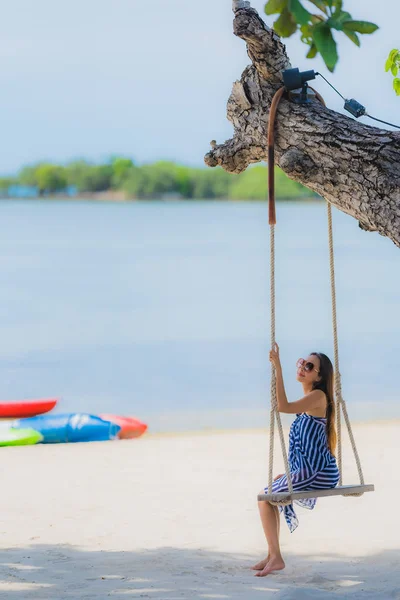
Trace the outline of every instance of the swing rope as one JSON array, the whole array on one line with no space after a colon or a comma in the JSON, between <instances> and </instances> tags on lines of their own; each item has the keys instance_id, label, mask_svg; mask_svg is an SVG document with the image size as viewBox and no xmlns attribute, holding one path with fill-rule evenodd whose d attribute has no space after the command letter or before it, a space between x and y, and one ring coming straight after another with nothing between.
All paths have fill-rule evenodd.
<instances>
[{"instance_id":1,"label":"swing rope","mask_svg":"<svg viewBox=\"0 0 400 600\"><path fill-rule=\"evenodd\" d=\"M284 459L285 471L287 479L289 493L293 494L293 488L290 473L281 418L280 413L277 408L276 387L276 376L275 369L272 367L271 380L271 401L270 424L270 438L269 461L268 488L268 492L272 494L273 474L274 436L275 430L275 418L277 422L280 440L282 455ZM274 223L270 227L271 270L271 348L275 343L275 250ZM275 504L282 504L281 501Z\"/></svg>"},{"instance_id":2,"label":"swing rope","mask_svg":"<svg viewBox=\"0 0 400 600\"><path fill-rule=\"evenodd\" d=\"M341 411L342 409L357 466L361 486L365 484L361 464L341 388L341 377L339 369L339 357L337 323L333 236L331 203L327 200L328 234L330 265L330 277L331 287L335 374L334 379L336 419L338 450L337 460L339 473L339 486L342 486L342 458ZM270 297L271 319L271 349L275 344L275 328L276 323L275 312L275 230L276 220L274 182L274 168L275 164L274 149L274 127L277 108L286 88L282 87L275 94L271 104L268 128L268 186L270 237ZM293 495L293 489L281 419L277 404L276 389L276 371L272 364L271 373L271 402L269 438L270 440L269 455L268 494L272 494L275 423L275 418L277 423L288 486L288 493ZM291 498L285 500L273 501L269 500L270 504L279 505L292 504ZM324 99L313 89L318 100L325 105ZM363 492L342 495L348 496L361 496Z\"/></svg>"}]
</instances>

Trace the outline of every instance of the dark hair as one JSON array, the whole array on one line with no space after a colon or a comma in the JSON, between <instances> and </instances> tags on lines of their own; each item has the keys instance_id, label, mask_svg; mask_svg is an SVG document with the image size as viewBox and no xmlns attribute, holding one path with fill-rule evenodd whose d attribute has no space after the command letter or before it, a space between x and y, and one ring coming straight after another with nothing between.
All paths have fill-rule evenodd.
<instances>
[{"instance_id":1,"label":"dark hair","mask_svg":"<svg viewBox=\"0 0 400 600\"><path fill-rule=\"evenodd\" d=\"M337 442L337 437L335 425L335 413L334 390L334 372L332 362L324 353L313 352L309 355L317 356L320 361L320 370L319 374L320 380L313 383L313 389L320 389L326 394L327 402L326 417L327 421L326 426L326 431L329 450L334 456Z\"/></svg>"}]
</instances>

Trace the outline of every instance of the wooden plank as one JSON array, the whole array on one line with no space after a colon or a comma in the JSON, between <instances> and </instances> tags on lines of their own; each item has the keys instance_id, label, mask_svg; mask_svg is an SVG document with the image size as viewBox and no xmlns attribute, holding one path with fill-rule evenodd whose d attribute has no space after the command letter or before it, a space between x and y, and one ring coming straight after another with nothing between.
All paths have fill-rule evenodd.
<instances>
[{"instance_id":1,"label":"wooden plank","mask_svg":"<svg viewBox=\"0 0 400 600\"><path fill-rule=\"evenodd\" d=\"M274 493L270 495L266 494L262 494L258 495L258 501L278 501L290 499L292 500L299 499L324 497L357 493L361 493L374 491L374 484L366 484L364 485L348 485L332 488L331 489L317 490L297 491L290 494L287 492Z\"/></svg>"}]
</instances>

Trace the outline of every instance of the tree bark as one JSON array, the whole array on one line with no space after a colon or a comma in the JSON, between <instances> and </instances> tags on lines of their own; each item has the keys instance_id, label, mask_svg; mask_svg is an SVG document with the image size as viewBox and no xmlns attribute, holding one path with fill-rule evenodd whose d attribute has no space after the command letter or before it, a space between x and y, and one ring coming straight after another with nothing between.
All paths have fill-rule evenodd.
<instances>
[{"instance_id":1,"label":"tree bark","mask_svg":"<svg viewBox=\"0 0 400 600\"><path fill-rule=\"evenodd\" d=\"M321 195L339 209L357 219L361 228L370 231L376 231L389 238L400 248L400 133L381 129L367 125L325 107L318 100L307 105L299 105L284 97L279 105L275 126L275 162L290 178L299 182ZM234 34L246 41L248 54L252 64L245 69L240 80L235 82L227 106L227 116L234 128L234 137L222 144L213 143L211 151L205 155L206 165L213 167L219 165L229 172L238 173L246 169L249 164L267 159L267 133L270 104L274 94L283 84L281 71L291 67L284 44L273 30L268 28L248 2L241 0L233 0L234 20Z\"/></svg>"}]
</instances>

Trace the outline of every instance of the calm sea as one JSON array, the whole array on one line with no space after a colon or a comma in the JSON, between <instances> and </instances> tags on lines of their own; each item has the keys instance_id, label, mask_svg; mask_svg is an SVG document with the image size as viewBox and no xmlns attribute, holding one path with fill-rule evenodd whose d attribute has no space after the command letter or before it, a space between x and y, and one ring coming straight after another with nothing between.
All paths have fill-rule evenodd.
<instances>
[{"instance_id":1,"label":"calm sea","mask_svg":"<svg viewBox=\"0 0 400 600\"><path fill-rule=\"evenodd\" d=\"M59 411L111 412L134 415L147 422L152 432L215 428L259 427L267 425L269 405L269 232L266 203L190 202L114 203L39 201L1 201L0 271L1 367L1 400L61 396ZM400 418L399 372L400 368L399 338L400 251L387 238L360 230L354 219L334 209L337 291L342 384L352 420ZM288 400L300 399L302 390L295 377L295 359L317 349L333 356L325 203L285 202L277 205L277 338L280 348Z\"/></svg>"}]
</instances>

